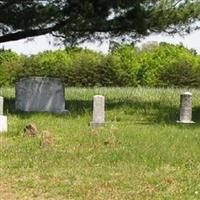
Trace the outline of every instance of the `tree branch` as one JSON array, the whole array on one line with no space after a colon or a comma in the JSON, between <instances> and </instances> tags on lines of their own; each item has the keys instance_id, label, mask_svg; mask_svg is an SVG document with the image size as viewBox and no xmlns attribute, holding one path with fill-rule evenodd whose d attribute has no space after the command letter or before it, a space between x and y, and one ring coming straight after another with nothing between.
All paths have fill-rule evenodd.
<instances>
[{"instance_id":1,"label":"tree branch","mask_svg":"<svg viewBox=\"0 0 200 200\"><path fill-rule=\"evenodd\" d=\"M63 27L65 26L66 22L61 22L56 25L52 27L44 29L40 29L28 30L20 31L13 33L8 34L1 36L0 37L0 43L6 42L9 41L15 41L17 40L26 38L31 37L43 35L57 31ZM81 28L69 28L67 31L76 33L81 32L95 33L96 32L102 33L111 32L115 32L122 31L120 32L133 31L130 27L122 27L124 26L118 27L99 27L99 28L95 26L96 27L92 27L88 28L89 27Z\"/></svg>"},{"instance_id":2,"label":"tree branch","mask_svg":"<svg viewBox=\"0 0 200 200\"><path fill-rule=\"evenodd\" d=\"M22 39L29 37L38 36L43 35L49 33L49 29L39 29L37 30L32 30L24 31L20 31L13 33L8 34L6 35L0 36L0 43L11 41L14 41Z\"/></svg>"},{"instance_id":3,"label":"tree branch","mask_svg":"<svg viewBox=\"0 0 200 200\"><path fill-rule=\"evenodd\" d=\"M11 41L14 41L30 37L38 36L47 34L48 33L52 33L54 31L58 30L64 26L67 22L65 21L61 21L54 26L49 28L39 29L35 29L19 31L14 33L7 34L2 36L0 36L0 43Z\"/></svg>"}]
</instances>

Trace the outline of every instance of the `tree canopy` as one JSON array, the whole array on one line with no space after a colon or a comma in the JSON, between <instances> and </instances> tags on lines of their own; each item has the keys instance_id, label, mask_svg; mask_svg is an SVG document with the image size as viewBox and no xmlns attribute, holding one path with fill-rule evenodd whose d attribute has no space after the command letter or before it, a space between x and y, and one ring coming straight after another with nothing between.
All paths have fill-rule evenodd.
<instances>
[{"instance_id":1,"label":"tree canopy","mask_svg":"<svg viewBox=\"0 0 200 200\"><path fill-rule=\"evenodd\" d=\"M59 38L64 42L74 44L87 40L100 39L114 37L128 37L132 39L138 38L142 36L146 36L154 32L166 32L170 34L177 33L187 33L199 28L196 22L200 21L200 0L23 0L0 0L0 43L4 42L17 40L30 37L42 35L49 33Z\"/></svg>"}]
</instances>

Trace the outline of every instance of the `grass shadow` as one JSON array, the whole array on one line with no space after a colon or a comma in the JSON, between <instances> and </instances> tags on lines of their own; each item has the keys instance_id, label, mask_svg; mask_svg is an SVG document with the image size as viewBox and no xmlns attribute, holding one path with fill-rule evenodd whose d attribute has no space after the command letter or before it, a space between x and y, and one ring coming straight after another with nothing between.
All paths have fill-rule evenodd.
<instances>
[{"instance_id":1,"label":"grass shadow","mask_svg":"<svg viewBox=\"0 0 200 200\"><path fill-rule=\"evenodd\" d=\"M4 113L6 114L10 113L8 114L15 114L17 112L15 108L15 99L10 97L11 98L4 97Z\"/></svg>"},{"instance_id":2,"label":"grass shadow","mask_svg":"<svg viewBox=\"0 0 200 200\"><path fill-rule=\"evenodd\" d=\"M160 101L150 101L152 102L146 101L141 100L143 99L136 98L134 99L129 99L121 101L114 102L110 101L107 106L108 110L113 109L123 109L126 115L137 115L144 116L145 120L152 123L174 123L178 118L178 112L179 114L178 108L173 105L168 105Z\"/></svg>"},{"instance_id":3,"label":"grass shadow","mask_svg":"<svg viewBox=\"0 0 200 200\"><path fill-rule=\"evenodd\" d=\"M200 106L196 106L198 107L193 107L193 114L192 112L193 116L193 121L196 123L200 123Z\"/></svg>"},{"instance_id":4,"label":"grass shadow","mask_svg":"<svg viewBox=\"0 0 200 200\"><path fill-rule=\"evenodd\" d=\"M127 98L121 99L110 99L108 98L106 102L106 110L109 111L115 110L117 112L123 111L126 115L130 116L136 115L134 116L140 115L144 117L147 122L158 123L175 124L179 117L179 108L173 105L168 102L158 101L145 101L139 98L125 99ZM85 114L92 113L92 100L80 100L82 99L70 100L70 99L65 102L66 104L66 108L70 112L66 114L51 114L60 117L66 117L67 114L71 117L75 117L80 116ZM15 98L4 98L5 102L4 106L5 114L9 113L10 114L14 114L18 115L21 119L28 118L39 113L35 112L24 112L16 111L15 106ZM200 123L200 107L193 107L193 119L196 123ZM123 117L122 119L118 121L123 121ZM142 124L145 123L141 121ZM140 121L137 122L140 123Z\"/></svg>"}]
</instances>

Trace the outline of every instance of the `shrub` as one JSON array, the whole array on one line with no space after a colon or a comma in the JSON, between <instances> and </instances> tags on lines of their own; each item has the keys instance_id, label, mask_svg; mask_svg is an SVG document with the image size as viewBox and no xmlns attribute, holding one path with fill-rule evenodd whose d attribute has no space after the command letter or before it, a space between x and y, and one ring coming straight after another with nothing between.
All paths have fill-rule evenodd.
<instances>
[{"instance_id":1,"label":"shrub","mask_svg":"<svg viewBox=\"0 0 200 200\"><path fill-rule=\"evenodd\" d=\"M0 87L3 86L7 86L12 84L15 80L17 75L16 76L17 67L18 67L16 63L17 63L20 58L17 54L9 50L0 50Z\"/></svg>"},{"instance_id":2,"label":"shrub","mask_svg":"<svg viewBox=\"0 0 200 200\"><path fill-rule=\"evenodd\" d=\"M60 50L52 52L53 51L47 51L34 56L26 57L23 58L22 66L20 72L21 75L18 78L34 76L38 76L55 77L60 78L66 86L94 86L97 82L95 78L97 66L99 66L102 61L103 57L101 54L97 53L88 50L70 49L65 50Z\"/></svg>"},{"instance_id":3,"label":"shrub","mask_svg":"<svg viewBox=\"0 0 200 200\"><path fill-rule=\"evenodd\" d=\"M104 56L102 54L98 53L88 50L84 50L74 51L74 49L70 50L72 51L68 51L68 55L69 55L72 61L72 63L68 71L65 75L65 84L69 86L80 86L89 87L94 86L98 84L97 77L98 77L97 70L99 66L101 66L102 61L104 58Z\"/></svg>"},{"instance_id":4,"label":"shrub","mask_svg":"<svg viewBox=\"0 0 200 200\"><path fill-rule=\"evenodd\" d=\"M178 59L168 64L160 73L158 79L157 86L167 87L171 86L180 87L199 87L200 85L200 62L196 62L188 59L186 58L180 58L182 59Z\"/></svg>"},{"instance_id":5,"label":"shrub","mask_svg":"<svg viewBox=\"0 0 200 200\"><path fill-rule=\"evenodd\" d=\"M193 51L187 49L180 45L173 45L164 43L145 45L141 51L130 45L117 45L110 53L106 55L89 50L78 48L68 48L64 50L48 51L32 56L20 56L10 51L0 51L0 86L14 85L16 81L23 77L37 76L52 77L60 78L66 86L78 86L82 87L105 86L133 86L166 87L170 86L183 87L200 87L200 56Z\"/></svg>"},{"instance_id":6,"label":"shrub","mask_svg":"<svg viewBox=\"0 0 200 200\"><path fill-rule=\"evenodd\" d=\"M189 65L194 65L194 61L196 58L195 54L191 51L185 48L181 45L175 45L163 43L161 43L158 47L150 51L146 51L142 53L140 62L141 66L140 69L138 73L138 78L140 85L147 86L160 86L160 85L164 84L164 79L162 84L161 83L161 78L165 75L160 75L163 74L167 67L174 66L170 69L178 67L177 68L172 70L177 70L177 74L180 69L180 66L186 65L183 62L180 64L177 63L184 59L188 66ZM185 70L189 69L189 67L185 67ZM173 85L168 82L168 86ZM177 79L181 79L180 75Z\"/></svg>"},{"instance_id":7,"label":"shrub","mask_svg":"<svg viewBox=\"0 0 200 200\"><path fill-rule=\"evenodd\" d=\"M137 86L138 84L137 75L140 68L139 60L139 56L135 48L131 45L120 45L122 46L118 46L112 53L113 56L118 57L118 64L117 62L118 67L117 67L119 79L120 79L121 83L119 86Z\"/></svg>"},{"instance_id":8,"label":"shrub","mask_svg":"<svg viewBox=\"0 0 200 200\"><path fill-rule=\"evenodd\" d=\"M12 59L13 60L14 59L18 59L19 56L15 53L10 50L6 50L0 49L0 65L4 62L8 61Z\"/></svg>"}]
</instances>

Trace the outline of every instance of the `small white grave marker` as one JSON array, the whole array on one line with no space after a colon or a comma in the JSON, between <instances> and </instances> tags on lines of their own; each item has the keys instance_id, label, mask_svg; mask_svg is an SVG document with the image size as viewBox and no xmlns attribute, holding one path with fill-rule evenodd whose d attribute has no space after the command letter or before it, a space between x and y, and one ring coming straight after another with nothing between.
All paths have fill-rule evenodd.
<instances>
[{"instance_id":1,"label":"small white grave marker","mask_svg":"<svg viewBox=\"0 0 200 200\"><path fill-rule=\"evenodd\" d=\"M0 133L3 132L7 132L7 116L4 116L0 115Z\"/></svg>"},{"instance_id":2,"label":"small white grave marker","mask_svg":"<svg viewBox=\"0 0 200 200\"><path fill-rule=\"evenodd\" d=\"M91 123L89 124L93 127L102 126L105 124L105 97L101 95L95 95L93 98L93 119Z\"/></svg>"},{"instance_id":3,"label":"small white grave marker","mask_svg":"<svg viewBox=\"0 0 200 200\"><path fill-rule=\"evenodd\" d=\"M7 116L3 116L3 97L0 97L0 133L3 132L7 132Z\"/></svg>"},{"instance_id":4,"label":"small white grave marker","mask_svg":"<svg viewBox=\"0 0 200 200\"><path fill-rule=\"evenodd\" d=\"M176 122L179 123L187 124L194 123L192 120L192 93L188 92L186 92L180 95L180 120Z\"/></svg>"}]
</instances>

